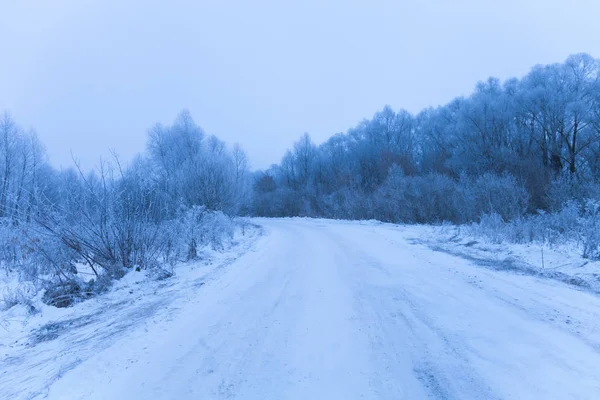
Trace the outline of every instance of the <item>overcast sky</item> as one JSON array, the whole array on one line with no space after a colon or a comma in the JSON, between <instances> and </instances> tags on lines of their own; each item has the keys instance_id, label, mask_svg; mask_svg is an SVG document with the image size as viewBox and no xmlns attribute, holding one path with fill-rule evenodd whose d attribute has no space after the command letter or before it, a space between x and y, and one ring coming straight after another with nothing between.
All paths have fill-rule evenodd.
<instances>
[{"instance_id":1,"label":"overcast sky","mask_svg":"<svg viewBox=\"0 0 600 400\"><path fill-rule=\"evenodd\" d=\"M8 109L21 125L35 128L56 167L71 165L71 151L89 168L113 147L126 160L144 149L147 129L157 122L170 123L181 109L188 108L200 127L230 143L239 142L248 152L253 168L262 168L279 161L285 150L305 131L319 144L335 133L343 131L387 105L415 112L427 106L443 104L458 95L469 94L477 82L491 76L505 78L524 75L535 64L561 62L571 53L584 52L600 57L600 3L594 0L509 0L499 1L467 0L366 0L240 1L172 0L168 1L78 0L0 0L0 110Z\"/></svg>"}]
</instances>

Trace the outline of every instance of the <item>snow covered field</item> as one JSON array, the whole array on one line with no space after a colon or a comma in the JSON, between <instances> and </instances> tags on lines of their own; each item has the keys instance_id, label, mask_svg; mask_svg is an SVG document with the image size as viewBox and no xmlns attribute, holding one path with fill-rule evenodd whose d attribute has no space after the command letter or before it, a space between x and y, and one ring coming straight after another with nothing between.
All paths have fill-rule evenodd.
<instances>
[{"instance_id":1,"label":"snow covered field","mask_svg":"<svg viewBox=\"0 0 600 400\"><path fill-rule=\"evenodd\" d=\"M568 284L543 273L532 276L526 267L506 268L506 255L512 256L510 265L527 266L539 251L446 240L451 237L438 228L304 219L255 220L264 227L264 235L254 234L230 252L214 256L211 265L180 266L175 277L164 281L150 281L132 272L108 294L67 309L44 308L42 315L31 316L24 327L18 308L0 317L10 320L0 332L0 399L401 399L597 399L600 392L600 298L593 292L598 263L585 264L585 279L592 286ZM561 266L559 256L550 253L544 265L570 274L570 267Z\"/></svg>"}]
</instances>

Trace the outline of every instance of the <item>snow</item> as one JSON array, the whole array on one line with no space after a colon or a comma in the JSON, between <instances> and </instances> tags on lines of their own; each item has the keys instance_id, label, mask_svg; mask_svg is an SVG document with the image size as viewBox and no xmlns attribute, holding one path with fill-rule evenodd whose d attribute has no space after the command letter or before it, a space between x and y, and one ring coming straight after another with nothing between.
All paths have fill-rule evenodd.
<instances>
[{"instance_id":1,"label":"snow","mask_svg":"<svg viewBox=\"0 0 600 400\"><path fill-rule=\"evenodd\" d=\"M567 241L559 244L550 245L543 243L533 242L524 244L505 242L498 243L474 235L457 227L449 225L440 227L430 226L421 226L417 241L429 245L432 249L443 251L469 259L481 265L487 265L496 269L508 269L518 272L557 280L600 294L600 261L595 261L583 258L581 244Z\"/></svg>"},{"instance_id":2,"label":"snow","mask_svg":"<svg viewBox=\"0 0 600 400\"><path fill-rule=\"evenodd\" d=\"M473 399L595 399L600 391L600 298L591 291L555 280L491 267L498 260L481 249L477 257L489 257L486 266L466 254L450 254L449 246L466 246L447 241L441 228L304 219L255 219L264 229L264 235L256 234L231 251L215 257L213 264L182 267L175 277L157 283L131 273L111 293L68 309L31 317L18 342L0 337L0 398L7 399L302 399L311 398L378 399L464 398ZM56 318L63 323L51 331L41 333L38 329ZM47 333L46 341L33 341Z\"/></svg>"},{"instance_id":3,"label":"snow","mask_svg":"<svg viewBox=\"0 0 600 400\"><path fill-rule=\"evenodd\" d=\"M201 253L202 261L176 266L174 277L164 280L156 280L152 274L144 270L140 272L133 271L126 275L114 285L109 293L78 304L70 308L57 308L44 305L41 301L42 292L32 301L39 312L31 315L26 306L19 305L0 313L0 399L27 399L46 396L49 385L61 378L68 371L94 355L109 348L124 337L130 335L144 335L147 328L155 323L167 321L175 315L181 304L185 302L207 283L216 278L230 263L248 250L262 233L261 229L248 224L244 235L238 230L233 240L226 243L226 251L220 252L207 248ZM12 278L4 288L12 290L17 289L17 282Z\"/></svg>"}]
</instances>

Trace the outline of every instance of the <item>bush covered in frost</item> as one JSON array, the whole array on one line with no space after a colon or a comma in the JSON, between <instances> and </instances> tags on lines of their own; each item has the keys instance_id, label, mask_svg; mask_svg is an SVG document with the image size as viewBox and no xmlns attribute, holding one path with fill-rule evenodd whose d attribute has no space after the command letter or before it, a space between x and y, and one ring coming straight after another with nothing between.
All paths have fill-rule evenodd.
<instances>
[{"instance_id":1,"label":"bush covered in frost","mask_svg":"<svg viewBox=\"0 0 600 400\"><path fill-rule=\"evenodd\" d=\"M64 307L107 290L115 280L132 270L148 269L157 280L171 276L173 265L179 262L201 258L203 249L221 250L233 236L234 225L230 217L244 209L249 187L248 167L245 154L238 145L230 149L216 137L206 135L194 122L188 112L183 111L171 126L155 125L148 134L148 151L124 166L115 154L110 162L101 162L97 168L87 174L75 161L75 168L58 171L51 168L45 160L43 150L34 137L23 132L6 113L0 120L0 243L0 266L3 274L0 289L11 287L0 294L3 308L27 302L40 293L44 302L59 307Z\"/></svg>"},{"instance_id":2,"label":"bush covered in frost","mask_svg":"<svg viewBox=\"0 0 600 400\"><path fill-rule=\"evenodd\" d=\"M569 242L574 243L580 247L583 257L595 260L600 260L600 203L595 200L588 199L581 202L567 201L561 209L553 213L540 212L534 215L523 216L506 222L500 215L494 213L483 215L480 222L471 224L464 228L471 235L482 237L497 243L507 242L516 243L526 243L533 242L542 243L553 246Z\"/></svg>"}]
</instances>

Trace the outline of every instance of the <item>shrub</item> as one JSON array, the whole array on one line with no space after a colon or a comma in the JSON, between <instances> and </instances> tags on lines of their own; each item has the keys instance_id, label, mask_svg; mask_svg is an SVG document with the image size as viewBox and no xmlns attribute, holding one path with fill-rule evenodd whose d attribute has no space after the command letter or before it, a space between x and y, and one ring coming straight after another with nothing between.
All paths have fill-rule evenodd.
<instances>
[{"instance_id":1,"label":"shrub","mask_svg":"<svg viewBox=\"0 0 600 400\"><path fill-rule=\"evenodd\" d=\"M386 180L372 196L373 200L374 217L381 220L391 222L420 223L429 223L455 220L455 212L452 200L456 187L455 182L449 177L439 174L431 174L427 176L405 176L400 168L393 165Z\"/></svg>"},{"instance_id":2,"label":"shrub","mask_svg":"<svg viewBox=\"0 0 600 400\"><path fill-rule=\"evenodd\" d=\"M20 304L26 305L31 313L35 313L35 308L33 305L33 299L37 293L36 287L30 282L23 282L17 287L12 288L6 287L2 292L2 296L0 300L0 311L9 309Z\"/></svg>"},{"instance_id":3,"label":"shrub","mask_svg":"<svg viewBox=\"0 0 600 400\"><path fill-rule=\"evenodd\" d=\"M528 204L528 195L524 187L518 183L514 177L508 174L498 175L487 173L473 180L462 176L459 184L458 195L455 207L461 212L461 220L465 222L479 219L482 215L491 214L497 214L502 220L507 221L513 220L519 218L526 212Z\"/></svg>"}]
</instances>

